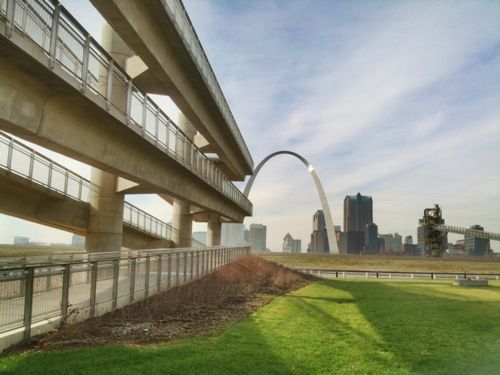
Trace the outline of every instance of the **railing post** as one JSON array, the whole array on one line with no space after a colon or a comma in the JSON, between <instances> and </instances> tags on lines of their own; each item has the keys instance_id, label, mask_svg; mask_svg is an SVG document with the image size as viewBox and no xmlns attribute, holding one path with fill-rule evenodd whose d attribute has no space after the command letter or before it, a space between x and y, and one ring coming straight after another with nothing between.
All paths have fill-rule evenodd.
<instances>
[{"instance_id":1,"label":"railing post","mask_svg":"<svg viewBox=\"0 0 500 375\"><path fill-rule=\"evenodd\" d=\"M145 278L144 282L145 288L145 298L146 300L149 296L149 286L150 268L150 257L148 254L146 257L146 263Z\"/></svg>"},{"instance_id":2,"label":"railing post","mask_svg":"<svg viewBox=\"0 0 500 375\"><path fill-rule=\"evenodd\" d=\"M135 288L136 265L136 259L134 256L131 261L130 281L129 303L130 302L131 304L134 300Z\"/></svg>"},{"instance_id":3,"label":"railing post","mask_svg":"<svg viewBox=\"0 0 500 375\"><path fill-rule=\"evenodd\" d=\"M96 308L96 293L97 277L98 263L99 262L95 261L90 264L92 264L91 275L90 297L90 317L94 317L95 316Z\"/></svg>"},{"instance_id":4,"label":"railing post","mask_svg":"<svg viewBox=\"0 0 500 375\"><path fill-rule=\"evenodd\" d=\"M179 286L180 282L179 272L180 264L180 253L176 253L176 286Z\"/></svg>"},{"instance_id":5,"label":"railing post","mask_svg":"<svg viewBox=\"0 0 500 375\"><path fill-rule=\"evenodd\" d=\"M56 57L56 51L58 35L59 22L61 5L57 4L54 9L53 13L51 31L50 37L49 54L49 68L53 70Z\"/></svg>"},{"instance_id":6,"label":"railing post","mask_svg":"<svg viewBox=\"0 0 500 375\"><path fill-rule=\"evenodd\" d=\"M168 272L167 279L167 288L169 289L171 286L171 267L172 263L171 258L171 254L168 254L167 257L167 268Z\"/></svg>"},{"instance_id":7,"label":"railing post","mask_svg":"<svg viewBox=\"0 0 500 375\"><path fill-rule=\"evenodd\" d=\"M109 62L107 73L107 77L106 96L106 110L110 110L112 102L112 98L113 86L112 88L113 83L114 67L114 61L111 59Z\"/></svg>"},{"instance_id":8,"label":"railing post","mask_svg":"<svg viewBox=\"0 0 500 375\"><path fill-rule=\"evenodd\" d=\"M162 266L162 254L158 255L157 276L157 293L160 293L161 289L161 284Z\"/></svg>"},{"instance_id":9,"label":"railing post","mask_svg":"<svg viewBox=\"0 0 500 375\"><path fill-rule=\"evenodd\" d=\"M196 269L196 277L198 278L200 275L200 250L197 250L196 253L197 260Z\"/></svg>"},{"instance_id":10,"label":"railing post","mask_svg":"<svg viewBox=\"0 0 500 375\"><path fill-rule=\"evenodd\" d=\"M6 166L9 171L12 169L12 156L13 152L14 142L12 139L9 143Z\"/></svg>"},{"instance_id":11,"label":"railing post","mask_svg":"<svg viewBox=\"0 0 500 375\"><path fill-rule=\"evenodd\" d=\"M119 273L120 265L120 261L121 260L117 259L113 261L113 275L112 296L112 308L113 310L117 308L118 291Z\"/></svg>"},{"instance_id":12,"label":"railing post","mask_svg":"<svg viewBox=\"0 0 500 375\"><path fill-rule=\"evenodd\" d=\"M26 280L25 284L24 307L24 338L29 339L31 335L32 310L33 304L33 297L34 275L34 268L30 267L25 271L27 271L25 276Z\"/></svg>"},{"instance_id":13,"label":"railing post","mask_svg":"<svg viewBox=\"0 0 500 375\"><path fill-rule=\"evenodd\" d=\"M205 271L205 250L202 250L201 253L201 275L204 275Z\"/></svg>"},{"instance_id":14,"label":"railing post","mask_svg":"<svg viewBox=\"0 0 500 375\"><path fill-rule=\"evenodd\" d=\"M83 53L82 70L82 77L81 92L85 92L87 90L88 78L88 67L89 63L90 45L90 35L87 35L85 38Z\"/></svg>"},{"instance_id":15,"label":"railing post","mask_svg":"<svg viewBox=\"0 0 500 375\"><path fill-rule=\"evenodd\" d=\"M184 253L184 263L183 267L184 269L184 273L183 278L185 283L187 280L187 253L188 255L187 251L185 252Z\"/></svg>"},{"instance_id":16,"label":"railing post","mask_svg":"<svg viewBox=\"0 0 500 375\"><path fill-rule=\"evenodd\" d=\"M7 0L6 17L5 31L7 38L11 38L13 31L15 27L15 16L16 0Z\"/></svg>"},{"instance_id":17,"label":"railing post","mask_svg":"<svg viewBox=\"0 0 500 375\"><path fill-rule=\"evenodd\" d=\"M192 251L190 251L190 280L193 280L194 274L194 252Z\"/></svg>"},{"instance_id":18,"label":"railing post","mask_svg":"<svg viewBox=\"0 0 500 375\"><path fill-rule=\"evenodd\" d=\"M129 80L127 84L127 98L126 107L127 105L126 112L126 117L127 125L130 125L131 121L131 112L132 96L133 88L132 84L132 80Z\"/></svg>"},{"instance_id":19,"label":"railing post","mask_svg":"<svg viewBox=\"0 0 500 375\"><path fill-rule=\"evenodd\" d=\"M61 314L63 318L63 321L66 321L68 312L69 298L70 279L71 275L70 271L71 269L71 265L67 263L64 267L63 276L62 288L61 309Z\"/></svg>"}]
</instances>

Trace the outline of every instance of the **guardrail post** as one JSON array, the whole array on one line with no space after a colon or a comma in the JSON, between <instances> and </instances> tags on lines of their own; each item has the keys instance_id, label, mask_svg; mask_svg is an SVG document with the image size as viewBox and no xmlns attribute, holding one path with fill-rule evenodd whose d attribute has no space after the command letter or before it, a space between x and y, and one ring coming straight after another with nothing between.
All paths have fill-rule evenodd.
<instances>
[{"instance_id":1,"label":"guardrail post","mask_svg":"<svg viewBox=\"0 0 500 375\"><path fill-rule=\"evenodd\" d=\"M90 46L90 35L87 35L85 38L83 53L82 70L82 77L81 92L85 92L87 88L88 80L88 66L89 62Z\"/></svg>"},{"instance_id":2,"label":"guardrail post","mask_svg":"<svg viewBox=\"0 0 500 375\"><path fill-rule=\"evenodd\" d=\"M114 67L114 62L115 61L111 60L108 63L107 77L106 96L106 110L110 110L112 102L113 83ZM127 100L127 104L128 106L128 102Z\"/></svg>"},{"instance_id":3,"label":"guardrail post","mask_svg":"<svg viewBox=\"0 0 500 375\"><path fill-rule=\"evenodd\" d=\"M50 38L49 53L49 68L53 70L56 57L56 51L58 35L59 22L61 5L57 4L54 9L52 17L52 22Z\"/></svg>"},{"instance_id":4,"label":"guardrail post","mask_svg":"<svg viewBox=\"0 0 500 375\"><path fill-rule=\"evenodd\" d=\"M24 306L24 338L29 339L31 335L32 310L33 305L33 301L34 271L34 267L29 267L26 271L25 279L26 279L25 285Z\"/></svg>"},{"instance_id":5,"label":"guardrail post","mask_svg":"<svg viewBox=\"0 0 500 375\"><path fill-rule=\"evenodd\" d=\"M94 317L95 316L96 308L96 293L97 277L98 263L99 262L95 261L90 264L92 264L91 275L90 297L90 317Z\"/></svg>"},{"instance_id":6,"label":"guardrail post","mask_svg":"<svg viewBox=\"0 0 500 375\"><path fill-rule=\"evenodd\" d=\"M127 84L127 92L126 115L127 125L130 125L131 121L131 112L132 96L133 88L132 84L132 80L129 80Z\"/></svg>"},{"instance_id":7,"label":"guardrail post","mask_svg":"<svg viewBox=\"0 0 500 375\"><path fill-rule=\"evenodd\" d=\"M63 318L63 321L66 321L68 312L69 298L70 279L71 275L70 270L72 265L68 264L67 263L64 267L63 276L62 288L61 309L61 314Z\"/></svg>"},{"instance_id":8,"label":"guardrail post","mask_svg":"<svg viewBox=\"0 0 500 375\"><path fill-rule=\"evenodd\" d=\"M119 277L120 261L119 259L113 261L113 275L112 296L112 308L113 310L117 308L118 288Z\"/></svg>"},{"instance_id":9,"label":"guardrail post","mask_svg":"<svg viewBox=\"0 0 500 375\"><path fill-rule=\"evenodd\" d=\"M157 293L160 293L161 289L161 284L162 266L162 255L158 255L157 276Z\"/></svg>"},{"instance_id":10,"label":"guardrail post","mask_svg":"<svg viewBox=\"0 0 500 375\"><path fill-rule=\"evenodd\" d=\"M187 251L185 252L184 253L184 263L183 267L184 269L184 273L183 278L185 283L187 280L187 253L188 255Z\"/></svg>"},{"instance_id":11,"label":"guardrail post","mask_svg":"<svg viewBox=\"0 0 500 375\"><path fill-rule=\"evenodd\" d=\"M190 280L193 280L194 274L194 253L192 250L190 253Z\"/></svg>"},{"instance_id":12,"label":"guardrail post","mask_svg":"<svg viewBox=\"0 0 500 375\"><path fill-rule=\"evenodd\" d=\"M179 286L180 280L179 274L180 262L180 253L176 253L176 286Z\"/></svg>"},{"instance_id":13,"label":"guardrail post","mask_svg":"<svg viewBox=\"0 0 500 375\"><path fill-rule=\"evenodd\" d=\"M134 256L131 261L130 279L129 292L129 301L131 304L134 300L135 288L136 265L136 259Z\"/></svg>"},{"instance_id":14,"label":"guardrail post","mask_svg":"<svg viewBox=\"0 0 500 375\"><path fill-rule=\"evenodd\" d=\"M197 250L196 253L197 260L196 269L196 277L198 278L200 275L200 250Z\"/></svg>"},{"instance_id":15,"label":"guardrail post","mask_svg":"<svg viewBox=\"0 0 500 375\"><path fill-rule=\"evenodd\" d=\"M15 25L15 16L16 0L7 0L6 17L5 31L7 38L11 38Z\"/></svg>"},{"instance_id":16,"label":"guardrail post","mask_svg":"<svg viewBox=\"0 0 500 375\"><path fill-rule=\"evenodd\" d=\"M145 299L147 299L149 295L149 286L150 268L150 257L148 254L146 257L146 263L145 278L144 282L145 288Z\"/></svg>"},{"instance_id":17,"label":"guardrail post","mask_svg":"<svg viewBox=\"0 0 500 375\"><path fill-rule=\"evenodd\" d=\"M167 257L167 268L168 272L167 279L167 288L169 289L171 286L171 267L172 263L171 258L171 254L168 254Z\"/></svg>"}]
</instances>

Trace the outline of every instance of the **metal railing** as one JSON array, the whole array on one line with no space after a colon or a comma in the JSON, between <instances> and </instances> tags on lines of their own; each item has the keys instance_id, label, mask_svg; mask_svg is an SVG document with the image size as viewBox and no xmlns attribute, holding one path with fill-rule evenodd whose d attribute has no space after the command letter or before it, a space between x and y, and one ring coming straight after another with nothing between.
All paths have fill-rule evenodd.
<instances>
[{"instance_id":1,"label":"metal railing","mask_svg":"<svg viewBox=\"0 0 500 375\"><path fill-rule=\"evenodd\" d=\"M122 114L124 125L133 129L136 133L212 187L247 211L251 210L252 204L215 164L208 159L147 94L134 85L130 77L69 13L66 9L55 0L0 0L0 17L5 19L5 33L8 38L17 30L24 34L40 47L48 57L49 67L54 68L56 64L77 81L82 92L104 101L107 111L112 108Z\"/></svg>"},{"instance_id":2,"label":"metal railing","mask_svg":"<svg viewBox=\"0 0 500 375\"><path fill-rule=\"evenodd\" d=\"M158 250L111 253L77 254L71 259L64 260L52 258L48 262L40 261L22 265L14 265L0 269L0 333L24 328L24 338L30 338L33 325L56 317L71 322L101 315L106 312L146 298L160 292L198 278L224 265L245 257L250 252L248 247L231 248L217 247L216 248L194 249Z\"/></svg>"},{"instance_id":3,"label":"metal railing","mask_svg":"<svg viewBox=\"0 0 500 375\"><path fill-rule=\"evenodd\" d=\"M330 269L312 268L307 268L295 267L295 269L304 273L316 275L320 277L331 278L363 278L367 279L371 278L394 279L429 279L433 280L442 279L478 279L480 278L492 280L500 280L500 273L456 272L442 272L394 271L355 270Z\"/></svg>"},{"instance_id":4,"label":"metal railing","mask_svg":"<svg viewBox=\"0 0 500 375\"><path fill-rule=\"evenodd\" d=\"M91 182L34 150L4 133L0 131L0 168L8 172L22 177L41 186L75 200L87 203L89 202L91 192L95 191L96 187ZM175 230L172 226L158 219L128 202L124 202L123 221L135 229L163 239L172 240L172 234Z\"/></svg>"},{"instance_id":5,"label":"metal railing","mask_svg":"<svg viewBox=\"0 0 500 375\"><path fill-rule=\"evenodd\" d=\"M198 70L209 90L222 115L229 126L231 132L242 152L248 165L253 166L253 162L250 153L238 127L213 70L184 6L180 0L162 0L164 6L168 14L176 28L192 58Z\"/></svg>"}]
</instances>

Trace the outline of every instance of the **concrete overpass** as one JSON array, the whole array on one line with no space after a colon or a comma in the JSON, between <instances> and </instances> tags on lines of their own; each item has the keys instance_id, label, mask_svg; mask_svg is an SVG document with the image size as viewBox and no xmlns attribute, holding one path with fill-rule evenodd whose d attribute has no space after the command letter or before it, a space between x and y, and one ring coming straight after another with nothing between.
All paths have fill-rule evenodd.
<instances>
[{"instance_id":1,"label":"concrete overpass","mask_svg":"<svg viewBox=\"0 0 500 375\"><path fill-rule=\"evenodd\" d=\"M184 108L185 113L181 118L182 130L151 100L126 71L126 63L129 57L123 42L113 33L104 34L104 48L91 38L84 28L55 0L38 0L28 3L4 0L0 2L0 110L0 128L11 133L88 164L94 167L91 180L99 188L90 199L91 211L89 221L91 247L96 251L121 247L121 232L117 223L122 221L123 193L158 193L174 203L173 222L178 234L174 241L179 246L189 246L191 242L191 221L194 214L208 221L209 239L213 238L215 246L220 239L220 225L221 221L240 222L253 212L251 202L232 184L230 177L243 177L248 169L237 164L249 164L248 155L236 152L226 133L214 131L203 133L218 146L234 158L221 169L197 147L188 117L193 118L188 108ZM198 106L211 107L206 103L200 104L196 95L191 97L186 94L183 99L194 108ZM235 136L235 122L231 122L231 135L242 150L242 139ZM193 121L203 131L202 125Z\"/></svg>"},{"instance_id":2,"label":"concrete overpass","mask_svg":"<svg viewBox=\"0 0 500 375\"><path fill-rule=\"evenodd\" d=\"M90 208L89 199L91 192L95 188L89 181L5 134L0 132L0 204L0 212L26 220L81 235L87 235L89 224ZM122 246L131 249L162 248L173 247L172 234L176 230L166 223L127 202L124 202L123 219L120 224L123 228Z\"/></svg>"},{"instance_id":3,"label":"concrete overpass","mask_svg":"<svg viewBox=\"0 0 500 375\"><path fill-rule=\"evenodd\" d=\"M127 69L137 84L147 92L170 96L183 113L208 142L207 150L216 153L219 157L227 174L231 179L242 180L253 171L253 162L234 118L188 15L181 1L177 0L162 1L158 0L137 1L133 0L90 0L121 38L133 52L134 56L127 61Z\"/></svg>"}]
</instances>

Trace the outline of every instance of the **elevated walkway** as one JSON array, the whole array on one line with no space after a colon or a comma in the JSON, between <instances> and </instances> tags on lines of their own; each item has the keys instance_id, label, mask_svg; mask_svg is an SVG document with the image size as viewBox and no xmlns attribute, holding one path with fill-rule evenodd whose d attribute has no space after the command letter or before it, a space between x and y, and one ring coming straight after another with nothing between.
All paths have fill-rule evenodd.
<instances>
[{"instance_id":1,"label":"elevated walkway","mask_svg":"<svg viewBox=\"0 0 500 375\"><path fill-rule=\"evenodd\" d=\"M242 180L253 171L253 161L210 64L182 2L178 0L150 0L146 1L126 0L90 0L93 4L129 47L136 53L138 58L131 59L128 63L130 73L139 86L148 92L169 95L194 126L209 141L211 152L217 153L224 165L231 179Z\"/></svg>"},{"instance_id":2,"label":"elevated walkway","mask_svg":"<svg viewBox=\"0 0 500 375\"><path fill-rule=\"evenodd\" d=\"M21 1L3 0L0 4L0 48L2 52L0 68L0 128L48 148L138 184L141 193L158 193L181 199L201 209L216 212L227 221L239 222L252 213L252 204L226 176L211 162L131 79L88 34L68 12L54 1L44 0Z\"/></svg>"},{"instance_id":3,"label":"elevated walkway","mask_svg":"<svg viewBox=\"0 0 500 375\"><path fill-rule=\"evenodd\" d=\"M4 133L0 132L0 197L0 212L30 221L75 233L82 235L86 235L89 219L89 196L93 186L88 180L26 146ZM125 201L123 215L123 246L130 249L145 248L172 247L172 235L175 230L168 224ZM200 242L193 240L194 247L200 247L204 246Z\"/></svg>"}]
</instances>

